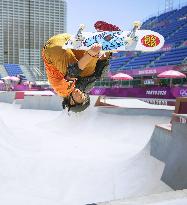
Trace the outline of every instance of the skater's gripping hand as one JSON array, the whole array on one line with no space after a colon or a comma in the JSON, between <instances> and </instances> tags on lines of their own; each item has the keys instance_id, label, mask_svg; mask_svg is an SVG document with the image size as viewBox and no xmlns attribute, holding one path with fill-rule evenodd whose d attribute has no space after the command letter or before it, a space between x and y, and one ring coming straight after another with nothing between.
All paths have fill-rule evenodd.
<instances>
[{"instance_id":1,"label":"skater's gripping hand","mask_svg":"<svg viewBox=\"0 0 187 205\"><path fill-rule=\"evenodd\" d=\"M69 89L76 83L77 79L78 78L71 78L67 76L66 79L66 80L68 83L68 89Z\"/></svg>"},{"instance_id":2,"label":"skater's gripping hand","mask_svg":"<svg viewBox=\"0 0 187 205\"><path fill-rule=\"evenodd\" d=\"M90 56L99 58L106 57L106 52L104 51L102 51L102 45L101 44L95 43L95 45L94 43L89 51L88 49L88 53Z\"/></svg>"},{"instance_id":3,"label":"skater's gripping hand","mask_svg":"<svg viewBox=\"0 0 187 205\"><path fill-rule=\"evenodd\" d=\"M66 81L71 82L71 81L74 82L78 79L75 77L71 77L67 76L65 77Z\"/></svg>"},{"instance_id":4,"label":"skater's gripping hand","mask_svg":"<svg viewBox=\"0 0 187 205\"><path fill-rule=\"evenodd\" d=\"M93 44L91 48L88 50L88 54L93 57L95 57L99 56L100 50L101 52L102 45L100 44L97 43Z\"/></svg>"}]
</instances>

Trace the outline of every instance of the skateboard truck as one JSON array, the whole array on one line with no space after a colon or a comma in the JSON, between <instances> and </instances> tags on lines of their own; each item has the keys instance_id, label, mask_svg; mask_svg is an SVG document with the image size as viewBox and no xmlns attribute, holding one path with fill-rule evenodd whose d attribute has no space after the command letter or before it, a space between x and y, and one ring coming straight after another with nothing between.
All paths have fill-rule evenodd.
<instances>
[{"instance_id":1,"label":"skateboard truck","mask_svg":"<svg viewBox=\"0 0 187 205\"><path fill-rule=\"evenodd\" d=\"M75 37L76 41L83 41L84 39L84 37L82 35L82 31L84 30L85 26L84 24L80 24L79 29Z\"/></svg>"},{"instance_id":2,"label":"skateboard truck","mask_svg":"<svg viewBox=\"0 0 187 205\"><path fill-rule=\"evenodd\" d=\"M140 29L141 25L141 22L139 21L135 21L133 24L133 28L130 32L130 33L127 34L128 40L127 38L126 44L132 44L133 42L137 42L138 40L138 36L136 36L136 31Z\"/></svg>"},{"instance_id":3,"label":"skateboard truck","mask_svg":"<svg viewBox=\"0 0 187 205\"><path fill-rule=\"evenodd\" d=\"M84 30L85 26L82 24L80 24L79 29L76 35L71 37L65 44L66 45L62 47L66 49L68 48L77 49L79 49L82 45L83 40L84 42L85 37L83 37L82 31Z\"/></svg>"},{"instance_id":4,"label":"skateboard truck","mask_svg":"<svg viewBox=\"0 0 187 205\"><path fill-rule=\"evenodd\" d=\"M82 32L84 30L85 26L84 24L80 24L79 29L77 33L74 38L72 43L74 48L77 49L80 47L81 47L82 43L82 41L86 38L83 37Z\"/></svg>"}]
</instances>

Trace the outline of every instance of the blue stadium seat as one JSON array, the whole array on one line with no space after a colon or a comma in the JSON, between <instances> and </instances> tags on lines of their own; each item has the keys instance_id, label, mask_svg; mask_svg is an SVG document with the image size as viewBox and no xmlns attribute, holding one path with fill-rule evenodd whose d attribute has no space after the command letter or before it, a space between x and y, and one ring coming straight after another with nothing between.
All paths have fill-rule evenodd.
<instances>
[{"instance_id":1,"label":"blue stadium seat","mask_svg":"<svg viewBox=\"0 0 187 205\"><path fill-rule=\"evenodd\" d=\"M110 69L113 70L134 69L139 68L152 67L168 65L180 65L184 60L187 56L187 46L185 46L184 42L187 41L187 6L180 8L160 15L152 17L145 21L142 25L142 29L149 29L161 33L165 38L165 45L169 44L173 49L166 51L160 51L148 53L137 53L133 56L129 57L125 57L125 52L123 55L119 54L116 58L110 61Z\"/></svg>"},{"instance_id":2,"label":"blue stadium seat","mask_svg":"<svg viewBox=\"0 0 187 205\"><path fill-rule=\"evenodd\" d=\"M17 64L4 64L4 66L9 76L14 76L22 74L23 76L23 73L19 65ZM25 79L26 81L26 78Z\"/></svg>"}]
</instances>

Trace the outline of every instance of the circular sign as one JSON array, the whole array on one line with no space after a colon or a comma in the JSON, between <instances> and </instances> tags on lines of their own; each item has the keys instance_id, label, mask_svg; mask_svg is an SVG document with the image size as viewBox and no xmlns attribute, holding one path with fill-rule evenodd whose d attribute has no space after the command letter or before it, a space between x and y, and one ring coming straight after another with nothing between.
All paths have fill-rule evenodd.
<instances>
[{"instance_id":1,"label":"circular sign","mask_svg":"<svg viewBox=\"0 0 187 205\"><path fill-rule=\"evenodd\" d=\"M160 44L160 40L157 36L153 35L148 35L144 36L141 40L142 45L144 45L146 47L155 47L159 45Z\"/></svg>"}]
</instances>

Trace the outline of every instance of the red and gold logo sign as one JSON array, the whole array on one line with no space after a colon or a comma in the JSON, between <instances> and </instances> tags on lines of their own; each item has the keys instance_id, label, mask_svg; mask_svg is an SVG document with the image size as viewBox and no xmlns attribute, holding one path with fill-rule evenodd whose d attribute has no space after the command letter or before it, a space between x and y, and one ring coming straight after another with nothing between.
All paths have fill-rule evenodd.
<instances>
[{"instance_id":1,"label":"red and gold logo sign","mask_svg":"<svg viewBox=\"0 0 187 205\"><path fill-rule=\"evenodd\" d=\"M141 42L144 46L149 47L156 47L160 42L160 40L157 36L153 35L148 35L144 36L141 40Z\"/></svg>"}]
</instances>

